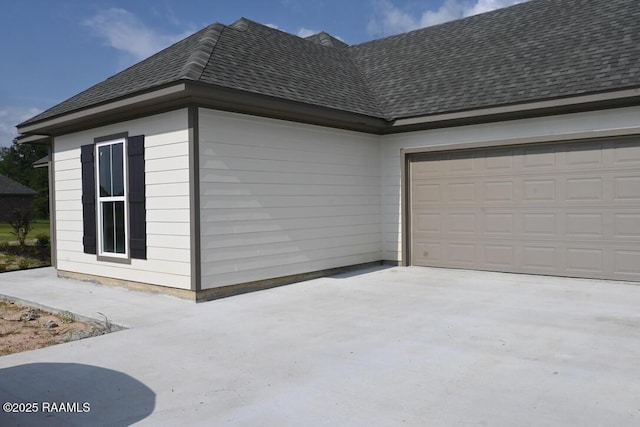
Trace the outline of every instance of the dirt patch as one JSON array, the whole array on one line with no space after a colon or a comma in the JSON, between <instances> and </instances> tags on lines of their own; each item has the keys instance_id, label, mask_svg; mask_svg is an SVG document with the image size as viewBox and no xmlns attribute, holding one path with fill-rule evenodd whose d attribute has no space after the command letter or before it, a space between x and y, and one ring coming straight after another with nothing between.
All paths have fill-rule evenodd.
<instances>
[{"instance_id":1,"label":"dirt patch","mask_svg":"<svg viewBox=\"0 0 640 427\"><path fill-rule=\"evenodd\" d=\"M54 314L5 301L0 301L0 356L15 353L31 350L93 336L101 335L110 332L109 327L97 323L90 323L78 321L73 314L66 312L58 314Z\"/></svg>"}]
</instances>

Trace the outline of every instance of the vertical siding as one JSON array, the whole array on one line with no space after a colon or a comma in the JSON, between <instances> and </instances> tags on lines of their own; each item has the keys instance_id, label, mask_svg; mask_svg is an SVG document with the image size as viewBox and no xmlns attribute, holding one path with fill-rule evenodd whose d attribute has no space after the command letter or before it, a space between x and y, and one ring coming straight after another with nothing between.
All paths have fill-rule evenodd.
<instances>
[{"instance_id":1,"label":"vertical siding","mask_svg":"<svg viewBox=\"0 0 640 427\"><path fill-rule=\"evenodd\" d=\"M401 148L443 146L462 143L490 143L503 140L513 143L519 139L542 137L563 137L588 138L590 134L595 135L599 132L614 130L622 132L638 133L640 129L640 107L625 108L527 119L477 125L473 125L390 135L381 138L381 186L382 204L381 208L382 250L383 259L400 261L402 257L401 236L402 213L401 208Z\"/></svg>"},{"instance_id":2,"label":"vertical siding","mask_svg":"<svg viewBox=\"0 0 640 427\"><path fill-rule=\"evenodd\" d=\"M68 271L186 289L190 288L189 172L187 114L186 110L180 110L58 137L55 141L55 198L58 269ZM146 172L148 260L133 259L130 264L97 261L95 255L84 254L82 244L82 222L80 146L93 143L94 138L127 131L131 135L145 135L145 166Z\"/></svg>"},{"instance_id":3,"label":"vertical siding","mask_svg":"<svg viewBox=\"0 0 640 427\"><path fill-rule=\"evenodd\" d=\"M200 160L202 283L203 289L284 276L380 260L380 158L378 138L370 135L204 109L200 109Z\"/></svg>"}]
</instances>

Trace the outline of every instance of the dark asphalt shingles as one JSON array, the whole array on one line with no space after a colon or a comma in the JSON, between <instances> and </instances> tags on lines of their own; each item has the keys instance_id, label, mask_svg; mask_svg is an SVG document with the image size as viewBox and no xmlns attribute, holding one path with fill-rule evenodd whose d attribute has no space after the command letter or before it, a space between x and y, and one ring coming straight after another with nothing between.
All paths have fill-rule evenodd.
<instances>
[{"instance_id":1,"label":"dark asphalt shingles","mask_svg":"<svg viewBox=\"0 0 640 427\"><path fill-rule=\"evenodd\" d=\"M305 39L244 19L229 26L214 24L23 123L28 124L124 97L182 80L192 80L267 96L391 120L401 118L507 105L640 87L640 0L533 0L518 5L447 23L348 47L323 32Z\"/></svg>"}]
</instances>

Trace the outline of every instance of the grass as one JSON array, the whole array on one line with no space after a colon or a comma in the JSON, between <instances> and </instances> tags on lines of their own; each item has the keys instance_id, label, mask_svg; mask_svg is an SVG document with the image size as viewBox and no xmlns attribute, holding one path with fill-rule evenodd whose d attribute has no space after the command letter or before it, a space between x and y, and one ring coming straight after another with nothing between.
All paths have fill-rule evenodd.
<instances>
[{"instance_id":1,"label":"grass","mask_svg":"<svg viewBox=\"0 0 640 427\"><path fill-rule=\"evenodd\" d=\"M76 321L75 315L72 313L68 311L63 311L58 314L58 315L60 319L63 323L72 323Z\"/></svg>"},{"instance_id":2,"label":"grass","mask_svg":"<svg viewBox=\"0 0 640 427\"><path fill-rule=\"evenodd\" d=\"M32 221L32 229L27 237L27 241L35 239L37 235L41 234L50 235L50 224L49 219L41 219ZM13 230L10 224L6 223L0 223L0 243L9 242L15 242L16 240L14 236L11 233Z\"/></svg>"},{"instance_id":3,"label":"grass","mask_svg":"<svg viewBox=\"0 0 640 427\"><path fill-rule=\"evenodd\" d=\"M0 273L7 271L21 270L29 268L48 266L51 265L50 258L50 247L46 241L36 238L41 235L50 236L49 222L48 218L32 221L32 229L28 235L24 246L19 246L15 237L11 234L13 230L10 224L4 223L0 223Z\"/></svg>"}]
</instances>

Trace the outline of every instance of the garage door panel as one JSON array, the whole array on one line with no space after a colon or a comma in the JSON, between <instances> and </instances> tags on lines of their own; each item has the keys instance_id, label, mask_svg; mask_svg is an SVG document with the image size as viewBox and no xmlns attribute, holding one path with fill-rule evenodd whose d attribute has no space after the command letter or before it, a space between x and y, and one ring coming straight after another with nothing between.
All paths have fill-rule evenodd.
<instances>
[{"instance_id":1,"label":"garage door panel","mask_svg":"<svg viewBox=\"0 0 640 427\"><path fill-rule=\"evenodd\" d=\"M603 166L603 144L600 142L586 142L588 143L576 144L566 144L565 162L566 166L580 168L585 167L589 168Z\"/></svg>"},{"instance_id":2,"label":"garage door panel","mask_svg":"<svg viewBox=\"0 0 640 427\"><path fill-rule=\"evenodd\" d=\"M502 269L505 271L514 271L516 267L515 262L515 250L514 245L486 244L484 248L484 258L480 260L482 264L491 267Z\"/></svg>"},{"instance_id":3,"label":"garage door panel","mask_svg":"<svg viewBox=\"0 0 640 427\"><path fill-rule=\"evenodd\" d=\"M550 246L540 246L528 245L523 247L523 267L529 269L541 270L541 269L549 272L557 270L557 248Z\"/></svg>"},{"instance_id":4,"label":"garage door panel","mask_svg":"<svg viewBox=\"0 0 640 427\"><path fill-rule=\"evenodd\" d=\"M615 237L628 237L633 238L640 237L640 213L619 213L615 215Z\"/></svg>"},{"instance_id":5,"label":"garage door panel","mask_svg":"<svg viewBox=\"0 0 640 427\"><path fill-rule=\"evenodd\" d=\"M427 264L435 266L444 266L442 255L442 247L440 243L417 243L414 248L413 252L416 265L425 265Z\"/></svg>"},{"instance_id":6,"label":"garage door panel","mask_svg":"<svg viewBox=\"0 0 640 427\"><path fill-rule=\"evenodd\" d=\"M582 177L580 178L568 178L566 181L565 200L578 201L599 201L604 200L603 189L603 178L588 178Z\"/></svg>"},{"instance_id":7,"label":"garage door panel","mask_svg":"<svg viewBox=\"0 0 640 427\"><path fill-rule=\"evenodd\" d=\"M421 179L426 178L437 177L442 176L443 170L442 156L436 156L436 157L416 162L413 171L414 179Z\"/></svg>"},{"instance_id":8,"label":"garage door panel","mask_svg":"<svg viewBox=\"0 0 640 427\"><path fill-rule=\"evenodd\" d=\"M616 270L615 272L621 275L627 275L631 276L635 280L636 275L640 274L640 251L632 249L618 249L614 251L615 257L615 262Z\"/></svg>"},{"instance_id":9,"label":"garage door panel","mask_svg":"<svg viewBox=\"0 0 640 427\"><path fill-rule=\"evenodd\" d=\"M556 213L523 213L523 235L528 236L533 236L537 237L541 236L556 236L557 232L556 221Z\"/></svg>"},{"instance_id":10,"label":"garage door panel","mask_svg":"<svg viewBox=\"0 0 640 427\"><path fill-rule=\"evenodd\" d=\"M476 248L474 243L459 243L453 242L446 245L445 249L447 252L447 259L454 265L465 268L471 268L475 267L476 261Z\"/></svg>"},{"instance_id":11,"label":"garage door panel","mask_svg":"<svg viewBox=\"0 0 640 427\"><path fill-rule=\"evenodd\" d=\"M484 157L484 169L489 172L502 173L508 173L513 169L514 165L514 149L497 149Z\"/></svg>"},{"instance_id":12,"label":"garage door panel","mask_svg":"<svg viewBox=\"0 0 640 427\"><path fill-rule=\"evenodd\" d=\"M567 237L580 237L584 236L595 237L604 237L603 228L603 214L599 213L568 213L566 216L566 224L565 228Z\"/></svg>"},{"instance_id":13,"label":"garage door panel","mask_svg":"<svg viewBox=\"0 0 640 427\"><path fill-rule=\"evenodd\" d=\"M469 268L487 270L615 279L640 281L640 137L621 139L567 142L555 144L471 150L412 158L409 166L410 254L412 264L431 266Z\"/></svg>"},{"instance_id":14,"label":"garage door panel","mask_svg":"<svg viewBox=\"0 0 640 427\"><path fill-rule=\"evenodd\" d=\"M503 236L512 234L514 230L514 213L485 213L483 217L484 223L484 234L489 237L493 235Z\"/></svg>"},{"instance_id":15,"label":"garage door panel","mask_svg":"<svg viewBox=\"0 0 640 427\"><path fill-rule=\"evenodd\" d=\"M568 248L566 256L567 270L570 274L572 272L579 273L594 273L603 274L603 250L594 248Z\"/></svg>"},{"instance_id":16,"label":"garage door panel","mask_svg":"<svg viewBox=\"0 0 640 427\"><path fill-rule=\"evenodd\" d=\"M446 193L448 196L447 200L450 202L465 203L474 202L476 199L476 184L473 182L456 182L447 184Z\"/></svg>"},{"instance_id":17,"label":"garage door panel","mask_svg":"<svg viewBox=\"0 0 640 427\"><path fill-rule=\"evenodd\" d=\"M494 181L484 182L484 199L487 203L496 202L501 202L501 203L514 201L514 185L513 181L501 180L503 181Z\"/></svg>"},{"instance_id":18,"label":"garage door panel","mask_svg":"<svg viewBox=\"0 0 640 427\"><path fill-rule=\"evenodd\" d=\"M448 216L448 225L447 230L449 233L462 234L471 234L472 236L477 233L476 224L476 217L475 213L450 213Z\"/></svg>"},{"instance_id":19,"label":"garage door panel","mask_svg":"<svg viewBox=\"0 0 640 427\"><path fill-rule=\"evenodd\" d=\"M552 179L523 179L523 201L527 202L556 201L556 180Z\"/></svg>"},{"instance_id":20,"label":"garage door panel","mask_svg":"<svg viewBox=\"0 0 640 427\"><path fill-rule=\"evenodd\" d=\"M551 169L555 167L556 163L556 156L555 149L550 149L545 146L534 146L525 148L523 155L523 168L525 171L533 169Z\"/></svg>"},{"instance_id":21,"label":"garage door panel","mask_svg":"<svg viewBox=\"0 0 640 427\"><path fill-rule=\"evenodd\" d=\"M614 161L616 165L621 165L625 167L632 165L640 165L640 138L635 138L633 139L615 141L613 145L614 156Z\"/></svg>"},{"instance_id":22,"label":"garage door panel","mask_svg":"<svg viewBox=\"0 0 640 427\"><path fill-rule=\"evenodd\" d=\"M467 173L473 173L476 169L476 159L471 155L464 153L452 153L449 158L449 161L444 163L446 166L446 171L450 174L455 175L459 175Z\"/></svg>"},{"instance_id":23,"label":"garage door panel","mask_svg":"<svg viewBox=\"0 0 640 427\"><path fill-rule=\"evenodd\" d=\"M416 216L416 232L421 233L425 232L430 233L440 233L443 231L442 226L442 214L438 213L423 213Z\"/></svg>"},{"instance_id":24,"label":"garage door panel","mask_svg":"<svg viewBox=\"0 0 640 427\"><path fill-rule=\"evenodd\" d=\"M631 200L640 201L640 176L620 176L615 178L615 187L614 200Z\"/></svg>"},{"instance_id":25,"label":"garage door panel","mask_svg":"<svg viewBox=\"0 0 640 427\"><path fill-rule=\"evenodd\" d=\"M415 186L413 193L413 199L415 204L424 203L432 203L441 201L441 193L440 184L434 183L436 184L420 184Z\"/></svg>"}]
</instances>

